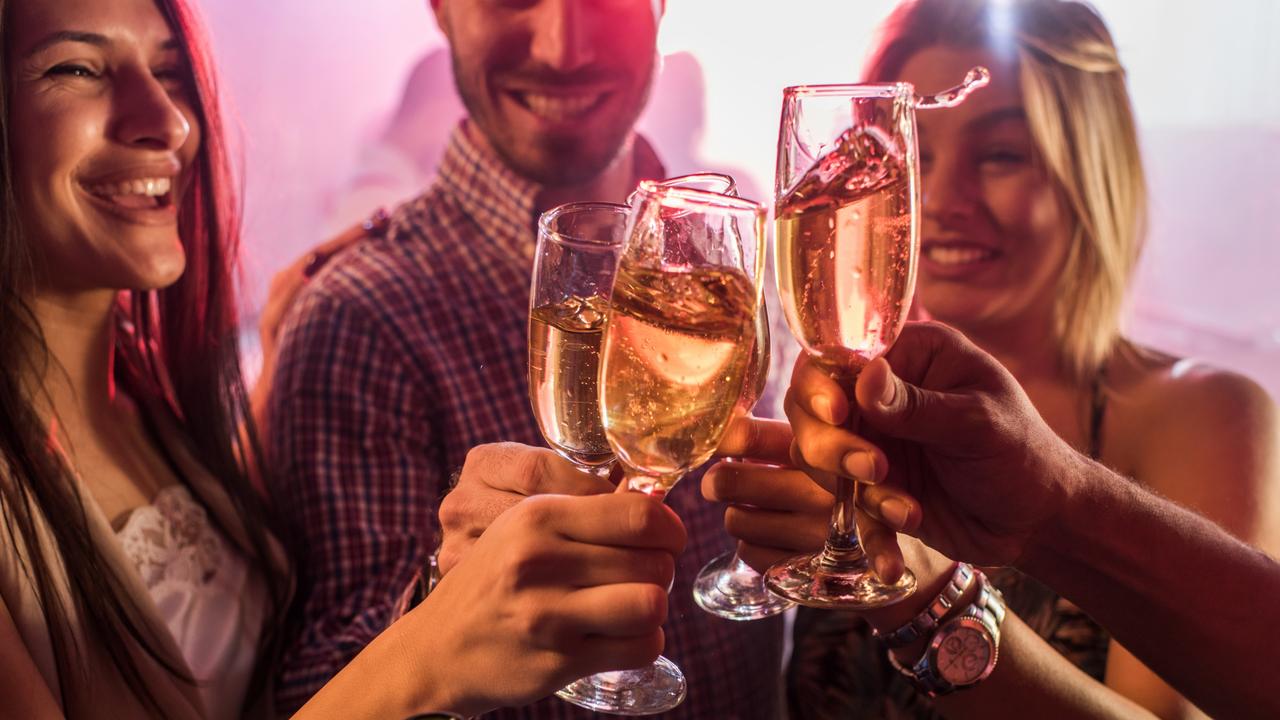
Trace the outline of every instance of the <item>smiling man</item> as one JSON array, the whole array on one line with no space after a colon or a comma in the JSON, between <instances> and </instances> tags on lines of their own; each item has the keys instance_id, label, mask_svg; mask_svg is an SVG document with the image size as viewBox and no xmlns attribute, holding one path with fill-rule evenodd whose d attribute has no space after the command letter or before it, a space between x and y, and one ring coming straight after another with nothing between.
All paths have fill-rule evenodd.
<instances>
[{"instance_id":1,"label":"smiling man","mask_svg":"<svg viewBox=\"0 0 1280 720\"><path fill-rule=\"evenodd\" d=\"M663 5L652 0L433 0L431 6L450 46L454 76L469 115L453 132L434 185L394 212L385 233L366 240L328 265L305 289L281 330L278 368L270 407L272 456L279 475L272 489L278 507L290 515L304 549L301 637L286 653L279 691L282 712L296 707L398 615L400 600L443 537L441 565L447 572L495 516L533 492L581 494L612 491L607 482L565 469L543 444L528 401L526 328L536 220L539 212L567 201L622 201L640 179L665 175L652 149L632 128L647 99L655 69L657 28ZM695 608L690 585L700 566L730 548L718 507L697 498L697 482L684 482L667 499L688 526L689 542L676 570L663 653L684 668L690 695L670 718L767 718L779 716L780 619L733 624ZM594 715L551 698L534 706L501 711L499 718L572 718ZM512 442L487 453L468 453L479 444ZM456 486L442 513L441 500L456 471ZM626 522L626 518L597 518L598 523Z\"/></svg>"}]
</instances>

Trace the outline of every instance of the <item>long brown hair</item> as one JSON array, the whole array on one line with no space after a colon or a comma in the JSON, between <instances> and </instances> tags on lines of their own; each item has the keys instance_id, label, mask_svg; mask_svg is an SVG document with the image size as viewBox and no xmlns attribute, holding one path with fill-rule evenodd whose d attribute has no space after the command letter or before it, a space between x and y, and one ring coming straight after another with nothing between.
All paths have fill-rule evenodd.
<instances>
[{"instance_id":1,"label":"long brown hair","mask_svg":"<svg viewBox=\"0 0 1280 720\"><path fill-rule=\"evenodd\" d=\"M1088 4L1074 0L909 0L898 7L886 21L866 67L867 78L879 81L894 79L913 55L925 48L939 45L987 49L1016 57L1028 123L1038 150L1075 225L1075 236L1058 285L1054 313L1054 334L1060 346L1060 364L1077 380L1092 378L1120 342L1120 318L1126 289L1142 250L1146 219L1147 188L1125 74L1114 42L1102 18Z\"/></svg>"},{"instance_id":2,"label":"long brown hair","mask_svg":"<svg viewBox=\"0 0 1280 720\"><path fill-rule=\"evenodd\" d=\"M251 482L249 463L262 456L241 374L237 336L236 278L240 212L213 66L205 33L188 0L155 0L190 61L188 81L203 140L195 162L191 187L181 200L178 226L188 264L176 283L160 291L122 293L121 309L129 316L128 340L141 362L116 362L117 378L134 392L146 393L166 404L182 425L194 456L222 483L247 532L252 561L267 578L271 602L249 699L261 693L281 643L280 629L288 600L289 578L271 562L270 531L284 537ZM0 48L5 66L0 74L0 509L9 547L26 549L23 569L35 586L50 632L64 708L68 707L69 689L83 673L68 615L73 611L95 644L104 649L132 691L158 717L161 711L124 641L131 638L164 667L182 677L139 628L120 579L104 568L92 539L85 506L72 470L49 449L47 431L23 382L51 359L41 331L27 301L34 282L31 254L25 243L14 184L9 116L10 1L0 0ZM53 539L47 548L38 531L46 525ZM60 586L69 587L71 606L66 608ZM58 557L61 567L50 567L40 558Z\"/></svg>"}]
</instances>

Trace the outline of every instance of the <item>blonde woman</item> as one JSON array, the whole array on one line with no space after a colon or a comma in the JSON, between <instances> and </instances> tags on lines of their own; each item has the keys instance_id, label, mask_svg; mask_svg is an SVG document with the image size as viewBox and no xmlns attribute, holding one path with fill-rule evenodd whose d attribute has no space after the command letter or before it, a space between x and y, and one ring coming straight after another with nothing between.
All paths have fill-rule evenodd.
<instances>
[{"instance_id":1,"label":"blonde woman","mask_svg":"<svg viewBox=\"0 0 1280 720\"><path fill-rule=\"evenodd\" d=\"M1070 444L1128 477L1211 518L1247 542L1262 543L1276 513L1266 500L1276 480L1274 408L1259 386L1241 377L1139 347L1120 334L1121 304L1142 245L1146 189L1123 67L1103 20L1084 3L1059 0L922 0L901 5L890 17L869 65L869 81L908 81L924 92L949 87L974 64L990 67L994 81L957 109L918 115L924 202L918 304L928 315L960 330L1010 370L1049 425ZM884 648L861 620L837 613L804 611L797 622L796 650L789 678L794 717L908 717L959 716L983 710L1001 715L1123 716L1194 717L1198 712L1079 610L1033 579L1011 570L987 570L1008 605L996 671L974 690L930 701L889 664ZM727 519L732 532L757 547L791 551L821 538L821 530L800 532L801 523L778 523L777 509L744 488L761 473L720 473L709 484L712 494L740 479L733 500L765 510L733 509ZM951 573L951 563L932 554L906 559L922 582L916 599L894 613L869 619L882 631L894 629L938 595ZM795 491L787 511L814 516L804 526L823 529L831 497L817 489ZM913 661L922 651L899 650L900 660ZM800 492L811 498L812 510L794 498ZM788 415L806 412L789 400ZM1205 576L1205 592L1213 592L1213 578Z\"/></svg>"}]
</instances>

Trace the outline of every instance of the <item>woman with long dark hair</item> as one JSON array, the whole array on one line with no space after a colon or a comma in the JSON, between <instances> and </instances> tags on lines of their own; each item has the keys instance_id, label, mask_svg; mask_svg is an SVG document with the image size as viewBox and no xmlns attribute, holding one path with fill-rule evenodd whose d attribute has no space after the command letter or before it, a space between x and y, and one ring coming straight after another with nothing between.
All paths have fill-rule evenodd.
<instances>
[{"instance_id":1,"label":"woman with long dark hair","mask_svg":"<svg viewBox=\"0 0 1280 720\"><path fill-rule=\"evenodd\" d=\"M269 680L287 624L293 576L282 535L251 478L260 452L239 365L234 289L239 217L210 56L190 7L184 0L0 0L0 510L0 717L229 717L273 715ZM600 540L575 529L571 518L584 509L553 499L516 509L477 543L476 559L378 639L304 708L302 715L396 716L437 708L467 712L540 697L569 680L616 664L598 652L568 653L596 648L583 626L620 606L611 598L573 603L575 590L636 579L624 572L565 583L520 570L525 559L591 568L572 554ZM616 646L633 651L623 661L639 665L660 650L660 613L645 606L621 618ZM675 553L681 535L677 519L659 514L650 530L667 536L651 547ZM642 500L619 496L575 500L619 506L599 510L615 514ZM456 619L458 605L493 609L468 625ZM645 533L635 533L608 543L625 546ZM508 672L500 683L486 660Z\"/></svg>"}]
</instances>

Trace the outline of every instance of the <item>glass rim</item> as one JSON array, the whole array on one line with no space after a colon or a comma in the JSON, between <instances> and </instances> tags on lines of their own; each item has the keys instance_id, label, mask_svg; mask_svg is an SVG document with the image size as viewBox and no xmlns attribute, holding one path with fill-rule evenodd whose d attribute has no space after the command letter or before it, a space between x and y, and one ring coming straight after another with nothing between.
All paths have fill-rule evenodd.
<instances>
[{"instance_id":1,"label":"glass rim","mask_svg":"<svg viewBox=\"0 0 1280 720\"><path fill-rule=\"evenodd\" d=\"M625 242L625 237L618 240L609 240L583 237L567 233L551 227L560 217L572 213L594 211L620 214L625 222L629 217L631 211L627 205L601 201L581 201L562 204L543 212L538 219L538 235L549 237L559 244L595 248L612 248L621 247Z\"/></svg>"},{"instance_id":2,"label":"glass rim","mask_svg":"<svg viewBox=\"0 0 1280 720\"><path fill-rule=\"evenodd\" d=\"M906 95L914 95L914 84L903 82L892 82L888 83L853 83L831 84L809 84L789 86L783 89L784 98L799 97L826 97L839 96L877 98L891 98Z\"/></svg>"},{"instance_id":3,"label":"glass rim","mask_svg":"<svg viewBox=\"0 0 1280 720\"><path fill-rule=\"evenodd\" d=\"M665 185L663 181L645 180L640 182L635 192L636 196L672 198L679 201L668 206L689 210L696 210L706 208L736 212L747 212L767 214L768 208L762 203L744 198L702 190Z\"/></svg>"},{"instance_id":4,"label":"glass rim","mask_svg":"<svg viewBox=\"0 0 1280 720\"><path fill-rule=\"evenodd\" d=\"M728 189L736 189L737 184L734 178L726 173L711 171L696 171L664 179L658 182L663 185L672 186L677 186L685 182L707 179L725 182Z\"/></svg>"}]
</instances>

